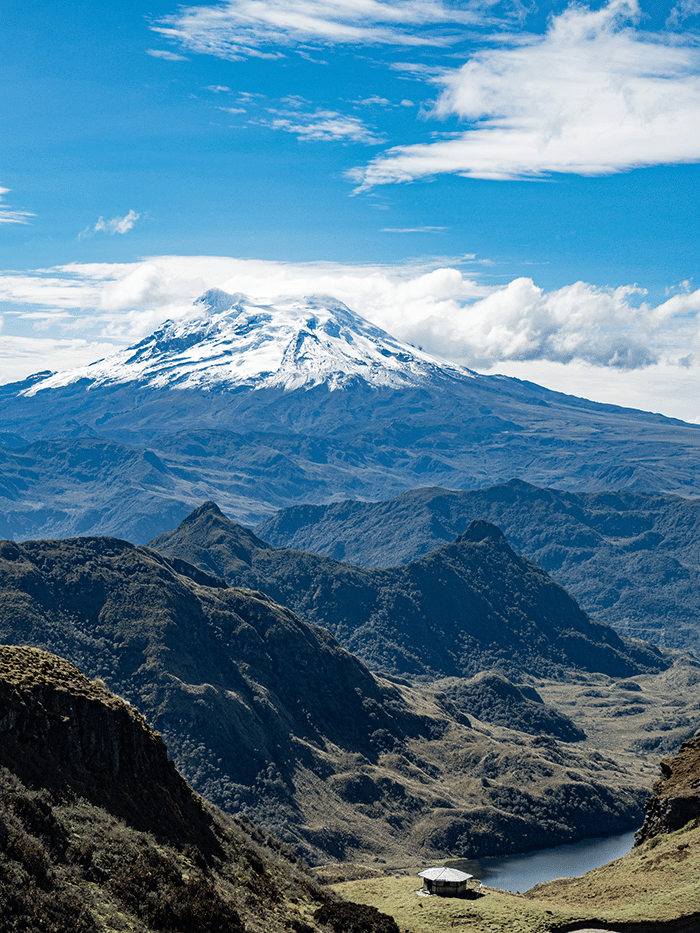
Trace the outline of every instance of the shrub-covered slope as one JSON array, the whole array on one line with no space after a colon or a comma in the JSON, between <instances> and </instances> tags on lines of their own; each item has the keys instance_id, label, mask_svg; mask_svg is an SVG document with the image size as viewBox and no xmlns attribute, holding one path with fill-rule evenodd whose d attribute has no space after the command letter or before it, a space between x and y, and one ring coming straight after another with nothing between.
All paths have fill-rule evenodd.
<instances>
[{"instance_id":1,"label":"shrub-covered slope","mask_svg":"<svg viewBox=\"0 0 700 933\"><path fill-rule=\"evenodd\" d=\"M286 855L281 844L246 821L230 819L196 796L168 759L163 742L135 710L64 660L37 649L0 646L0 932L10 933L91 933L128 930L134 933L264 933L309 933L320 928L313 916L329 899Z\"/></svg>"},{"instance_id":2,"label":"shrub-covered slope","mask_svg":"<svg viewBox=\"0 0 700 933\"><path fill-rule=\"evenodd\" d=\"M644 779L589 748L518 731L517 707L509 727L485 726L444 692L377 679L324 629L306 624L262 594L234 588L183 562L179 572L157 552L113 539L92 538L50 542L4 543L0 546L0 641L46 648L64 656L132 702L164 736L183 774L197 790L233 812L245 811L315 860L369 856L401 861L421 853L430 858L449 852L480 854L514 851L635 825L644 795Z\"/></svg>"},{"instance_id":3,"label":"shrub-covered slope","mask_svg":"<svg viewBox=\"0 0 700 933\"><path fill-rule=\"evenodd\" d=\"M225 517L213 503L205 503L173 531L155 538L150 545L168 557L181 557L236 584L262 589L309 621L326 626L344 645L374 669L400 675L472 676L485 669L497 668L511 678L529 675L562 676L573 670L597 671L618 677L665 667L660 653L622 639L610 627L592 621L560 586L538 567L515 553L495 525L477 520L453 542L408 565L386 569L368 570L309 553L271 547Z\"/></svg>"}]
</instances>

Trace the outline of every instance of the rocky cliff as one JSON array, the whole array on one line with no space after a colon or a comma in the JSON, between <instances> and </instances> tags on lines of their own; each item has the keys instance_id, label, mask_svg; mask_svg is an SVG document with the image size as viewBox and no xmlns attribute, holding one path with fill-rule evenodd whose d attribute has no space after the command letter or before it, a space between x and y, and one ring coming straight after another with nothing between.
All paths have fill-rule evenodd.
<instances>
[{"instance_id":1,"label":"rocky cliff","mask_svg":"<svg viewBox=\"0 0 700 933\"><path fill-rule=\"evenodd\" d=\"M683 743L677 754L661 761L662 776L655 785L652 795L645 804L646 816L643 826L636 835L634 842L638 845L658 835L678 830L693 820L700 820L700 731L693 738Z\"/></svg>"}]
</instances>

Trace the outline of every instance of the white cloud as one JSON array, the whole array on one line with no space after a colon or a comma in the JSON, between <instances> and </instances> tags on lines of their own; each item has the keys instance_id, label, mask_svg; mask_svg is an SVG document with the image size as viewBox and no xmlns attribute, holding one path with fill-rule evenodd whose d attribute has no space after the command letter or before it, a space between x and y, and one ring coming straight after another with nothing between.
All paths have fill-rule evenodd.
<instances>
[{"instance_id":1,"label":"white cloud","mask_svg":"<svg viewBox=\"0 0 700 933\"><path fill-rule=\"evenodd\" d=\"M99 339L138 339L167 317L183 319L199 313L191 303L208 288L217 287L265 299L288 295L331 294L401 338L420 345L439 356L471 366L489 367L507 361L581 362L601 368L640 369L662 361L679 364L697 344L700 319L700 291L684 290L656 306L646 301L643 291L634 287L608 289L581 282L546 293L529 278L519 278L502 287L486 286L454 267L425 264L387 265L357 265L334 263L290 263L220 257L161 257L123 264L73 264L33 273L0 275L0 300L28 315L44 308L67 331L90 323Z\"/></svg>"},{"instance_id":2,"label":"white cloud","mask_svg":"<svg viewBox=\"0 0 700 933\"><path fill-rule=\"evenodd\" d=\"M305 114L297 111L283 112L268 119L262 118L259 122L276 130L282 130L297 136L301 140L342 141L355 142L370 145L377 145L384 142L384 138L377 135L357 117L344 115L336 111L317 109L313 112ZM274 114L279 112L270 111Z\"/></svg>"},{"instance_id":3,"label":"white cloud","mask_svg":"<svg viewBox=\"0 0 700 933\"><path fill-rule=\"evenodd\" d=\"M503 372L563 391L694 420L700 418L700 290L692 291L686 283L658 306L647 301L642 291L633 287L610 289L579 282L547 293L524 277L498 287L486 286L456 267L435 264L357 265L334 263L291 263L202 256L161 256L127 264L73 264L34 272L0 274L0 305L5 320L0 348L0 371L7 382L39 370L70 368L101 357L142 338L166 319L184 320L202 313L192 302L211 286L267 300L284 295L331 294L393 334L442 358L481 370Z\"/></svg>"},{"instance_id":4,"label":"white cloud","mask_svg":"<svg viewBox=\"0 0 700 933\"><path fill-rule=\"evenodd\" d=\"M29 224L30 222L29 218L35 216L35 214L27 211L12 209L3 205L2 202L4 195L8 193L11 189L0 187L0 224L6 223Z\"/></svg>"},{"instance_id":5,"label":"white cloud","mask_svg":"<svg viewBox=\"0 0 700 933\"><path fill-rule=\"evenodd\" d=\"M146 54L159 59L174 62L189 61L186 57L166 50L152 49L147 49Z\"/></svg>"},{"instance_id":6,"label":"white cloud","mask_svg":"<svg viewBox=\"0 0 700 933\"><path fill-rule=\"evenodd\" d=\"M305 0L230 0L215 6L185 7L153 26L154 31L172 40L176 40L189 50L232 60L250 56L277 57L279 52L262 51L264 46L288 47L309 42L328 46L386 44L408 46L446 45L456 38L443 27L477 23L483 18L482 6L475 2L470 9L459 8L434 0Z\"/></svg>"},{"instance_id":7,"label":"white cloud","mask_svg":"<svg viewBox=\"0 0 700 933\"><path fill-rule=\"evenodd\" d=\"M695 36L670 33L647 34L630 25L641 14L636 0L611 0L605 7L595 10L573 3L561 15L551 17L546 34L521 37L509 44L475 53L465 65L432 78L443 88L433 111L437 117L457 116L471 125L454 139L393 148L350 174L363 188L450 172L471 177L502 179L543 176L555 172L602 175L650 165L700 161L700 52Z\"/></svg>"},{"instance_id":8,"label":"white cloud","mask_svg":"<svg viewBox=\"0 0 700 933\"><path fill-rule=\"evenodd\" d=\"M131 209L128 214L122 217L117 216L106 222L101 216L93 227L88 227L78 236L83 237L90 236L98 232L106 232L113 236L115 233L124 234L130 231L142 215Z\"/></svg>"}]
</instances>

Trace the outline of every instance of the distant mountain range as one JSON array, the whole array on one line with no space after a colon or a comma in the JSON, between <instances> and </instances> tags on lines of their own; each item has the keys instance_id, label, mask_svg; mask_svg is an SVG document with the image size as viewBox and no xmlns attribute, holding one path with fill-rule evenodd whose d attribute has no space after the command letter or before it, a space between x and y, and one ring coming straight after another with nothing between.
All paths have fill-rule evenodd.
<instances>
[{"instance_id":1,"label":"distant mountain range","mask_svg":"<svg viewBox=\"0 0 700 933\"><path fill-rule=\"evenodd\" d=\"M418 486L435 485L459 489L480 488L515 477L542 486L588 491L624 489L694 495L700 494L700 428L657 415L595 403L501 376L484 376L438 361L390 336L331 298L288 300L270 306L214 290L199 299L199 320L166 324L140 343L108 359L68 373L40 373L21 382L0 387L0 536L18 539L112 533L141 543L174 526L203 501L211 499L240 521L251 525L294 503L389 498Z\"/></svg>"},{"instance_id":2,"label":"distant mountain range","mask_svg":"<svg viewBox=\"0 0 700 933\"><path fill-rule=\"evenodd\" d=\"M469 677L494 667L514 679L536 676L561 677L582 669L620 677L663 669L669 663L647 646L624 640L608 626L592 621L569 595L540 568L515 554L498 528L483 520L474 521L455 541L404 567L368 570L306 552L272 547L224 516L214 503L207 503L195 511L175 530L155 538L149 545L170 559L183 559L238 586L263 591L307 620L327 627L345 647L377 671L415 677Z\"/></svg>"},{"instance_id":3,"label":"distant mountain range","mask_svg":"<svg viewBox=\"0 0 700 933\"><path fill-rule=\"evenodd\" d=\"M541 489L518 480L469 492L432 488L416 489L384 502L349 501L327 505L297 506L282 510L255 529L258 535L273 544L330 556L369 568L412 563L462 533L474 519L486 519L501 528L513 549L534 561L566 588L594 618L610 623L618 632L663 646L691 650L700 658L700 500L671 496L651 495L632 491L589 493Z\"/></svg>"}]
</instances>

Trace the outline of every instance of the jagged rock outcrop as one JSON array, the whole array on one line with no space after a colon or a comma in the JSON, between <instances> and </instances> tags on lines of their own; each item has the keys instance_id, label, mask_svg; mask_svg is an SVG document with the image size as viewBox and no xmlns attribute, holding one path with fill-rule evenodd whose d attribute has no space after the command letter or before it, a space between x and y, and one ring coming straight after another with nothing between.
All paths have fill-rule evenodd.
<instances>
[{"instance_id":1,"label":"jagged rock outcrop","mask_svg":"<svg viewBox=\"0 0 700 933\"><path fill-rule=\"evenodd\" d=\"M700 731L693 738L683 743L678 753L661 761L662 777L656 782L652 796L648 798L645 805L646 815L644 823L635 838L635 844L640 844L655 836L680 829L692 820L700 819Z\"/></svg>"}]
</instances>

